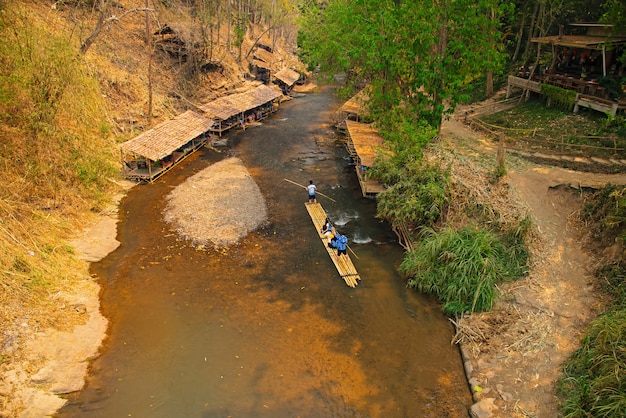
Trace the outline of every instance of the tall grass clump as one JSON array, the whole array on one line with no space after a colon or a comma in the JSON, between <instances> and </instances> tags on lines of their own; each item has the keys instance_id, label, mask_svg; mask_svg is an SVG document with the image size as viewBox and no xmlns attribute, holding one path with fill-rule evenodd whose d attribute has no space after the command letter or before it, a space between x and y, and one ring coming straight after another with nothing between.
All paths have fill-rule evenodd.
<instances>
[{"instance_id":1,"label":"tall grass clump","mask_svg":"<svg viewBox=\"0 0 626 418\"><path fill-rule=\"evenodd\" d=\"M596 270L596 276L600 283L601 289L612 298L612 305L619 309L626 309L626 261L622 260L620 262L603 265Z\"/></svg>"},{"instance_id":2,"label":"tall grass clump","mask_svg":"<svg viewBox=\"0 0 626 418\"><path fill-rule=\"evenodd\" d=\"M99 85L95 75L90 74L76 47L63 35L48 31L46 27L19 5L6 8L0 17L0 121L5 127L0 133L4 147L0 160L4 171L20 180L21 194L41 201L43 206L67 203L74 205L73 196L80 195L81 199L100 198L100 192L108 187L108 179L116 173L114 142L109 129L103 129L108 123ZM84 176L85 172L98 173Z\"/></svg>"},{"instance_id":3,"label":"tall grass clump","mask_svg":"<svg viewBox=\"0 0 626 418\"><path fill-rule=\"evenodd\" d=\"M464 228L457 230L446 228L438 232L426 227L415 251L408 253L399 269L409 277L408 285L422 292L434 295L442 302L444 312L449 315L459 315L465 312L488 311L492 308L496 293L495 285L501 281L514 280L526 274L528 254L523 244L522 237L511 232L506 240L490 231L471 228Z\"/></svg>"},{"instance_id":4,"label":"tall grass clump","mask_svg":"<svg viewBox=\"0 0 626 418\"><path fill-rule=\"evenodd\" d=\"M623 258L602 266L595 271L599 286L611 300L605 312L592 322L587 330L580 347L566 362L558 382L557 391L561 401L561 414L567 418L590 417L616 418L623 417L626 410L626 264ZM623 186L608 185L590 197L581 217L587 222L594 234L596 241L608 245L613 245L617 237L623 239L626 235L626 204Z\"/></svg>"},{"instance_id":5,"label":"tall grass clump","mask_svg":"<svg viewBox=\"0 0 626 418\"><path fill-rule=\"evenodd\" d=\"M405 170L398 180L377 196L378 206L378 216L396 224L401 223L417 226L426 225L432 225L439 217L446 202L446 186L449 181L448 174L436 165L423 164L417 165Z\"/></svg>"},{"instance_id":6,"label":"tall grass clump","mask_svg":"<svg viewBox=\"0 0 626 418\"><path fill-rule=\"evenodd\" d=\"M28 312L29 320L41 327L55 323L54 315L61 310L49 307L63 302L52 296L62 290L71 290L87 273L86 266L78 262L66 240L75 233L84 214L102 209L106 203L113 183L108 180L117 174L115 142L108 128L105 108L97 79L88 70L77 48L61 33L55 32L35 13L19 2L10 2L3 5L0 15L0 162L3 178L0 188L0 318L0 329L8 330L15 326L14 322Z\"/></svg>"},{"instance_id":7,"label":"tall grass clump","mask_svg":"<svg viewBox=\"0 0 626 418\"><path fill-rule=\"evenodd\" d=\"M582 346L577 350L565 365L563 374L558 383L558 392L562 399L561 414L567 418L590 417L619 418L623 417L626 410L626 309L612 309L593 322L589 328L582 342Z\"/></svg>"}]
</instances>

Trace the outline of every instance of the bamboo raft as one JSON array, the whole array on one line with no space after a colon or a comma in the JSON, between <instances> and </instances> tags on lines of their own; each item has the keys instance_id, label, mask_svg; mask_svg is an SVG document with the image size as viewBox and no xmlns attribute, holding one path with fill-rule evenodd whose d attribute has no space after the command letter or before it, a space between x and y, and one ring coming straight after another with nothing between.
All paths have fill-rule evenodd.
<instances>
[{"instance_id":1,"label":"bamboo raft","mask_svg":"<svg viewBox=\"0 0 626 418\"><path fill-rule=\"evenodd\" d=\"M319 236L330 257L342 278L343 278L347 285L353 288L358 284L357 281L361 279L350 257L346 254L338 257L334 248L328 248L327 244L328 240L326 236L320 232L326 220L327 216L322 206L318 203L305 203L305 206L309 214Z\"/></svg>"}]
</instances>

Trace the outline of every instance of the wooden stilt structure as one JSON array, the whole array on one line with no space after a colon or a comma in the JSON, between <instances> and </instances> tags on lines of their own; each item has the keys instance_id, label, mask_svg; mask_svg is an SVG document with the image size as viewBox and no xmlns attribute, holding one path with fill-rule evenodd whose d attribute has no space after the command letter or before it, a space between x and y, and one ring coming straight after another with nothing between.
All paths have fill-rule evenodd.
<instances>
[{"instance_id":1,"label":"wooden stilt structure","mask_svg":"<svg viewBox=\"0 0 626 418\"><path fill-rule=\"evenodd\" d=\"M323 244L332 260L340 275L349 287L355 288L358 283L357 281L361 279L357 271L350 258L347 254L339 256L337 256L337 249L327 247L328 239L321 231L327 217L326 213L323 208L319 203L305 203L305 206L312 220L316 230Z\"/></svg>"}]
</instances>

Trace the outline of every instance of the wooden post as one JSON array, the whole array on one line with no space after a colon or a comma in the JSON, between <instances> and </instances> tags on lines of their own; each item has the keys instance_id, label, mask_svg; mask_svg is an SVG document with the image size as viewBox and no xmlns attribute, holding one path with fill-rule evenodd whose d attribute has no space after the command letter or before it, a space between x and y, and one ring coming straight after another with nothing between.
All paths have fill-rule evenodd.
<instances>
[{"instance_id":1,"label":"wooden post","mask_svg":"<svg viewBox=\"0 0 626 418\"><path fill-rule=\"evenodd\" d=\"M501 133L499 136L499 139L497 151L497 158L498 170L503 174L506 168L505 165L505 160L504 139L504 134Z\"/></svg>"}]
</instances>

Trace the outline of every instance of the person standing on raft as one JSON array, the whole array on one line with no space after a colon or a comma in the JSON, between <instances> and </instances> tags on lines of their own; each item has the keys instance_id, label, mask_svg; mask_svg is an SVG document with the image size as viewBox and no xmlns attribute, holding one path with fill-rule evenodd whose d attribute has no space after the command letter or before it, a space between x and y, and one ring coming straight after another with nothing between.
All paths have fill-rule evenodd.
<instances>
[{"instance_id":1,"label":"person standing on raft","mask_svg":"<svg viewBox=\"0 0 626 418\"><path fill-rule=\"evenodd\" d=\"M313 182L313 180L310 180L308 186L306 187L308 191L308 203L317 203L316 196L316 187Z\"/></svg>"}]
</instances>

